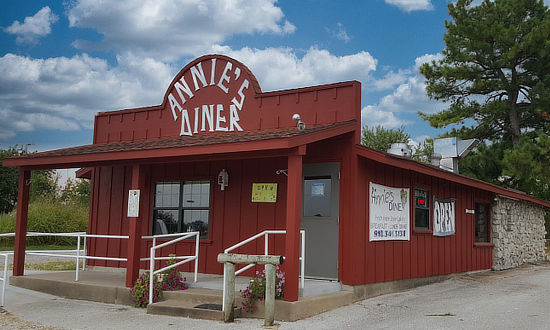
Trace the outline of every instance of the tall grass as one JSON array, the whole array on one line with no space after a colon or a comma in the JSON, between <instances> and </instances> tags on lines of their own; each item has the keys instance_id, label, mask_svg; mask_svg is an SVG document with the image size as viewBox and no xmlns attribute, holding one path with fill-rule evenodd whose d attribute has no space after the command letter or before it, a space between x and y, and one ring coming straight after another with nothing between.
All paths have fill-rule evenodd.
<instances>
[{"instance_id":1,"label":"tall grass","mask_svg":"<svg viewBox=\"0 0 550 330\"><path fill-rule=\"evenodd\" d=\"M27 231L54 233L69 232L86 231L88 223L88 206L80 203L68 203L64 204L60 201L56 199L46 199L44 198L35 200L29 204L28 222ZM76 244L76 238L54 237L30 237L26 240L28 245L44 245L48 244L57 245L71 245ZM13 211L9 213L0 215L0 233L6 233L15 232L16 212ZM14 238L0 238L0 246L7 246L13 245Z\"/></svg>"}]
</instances>

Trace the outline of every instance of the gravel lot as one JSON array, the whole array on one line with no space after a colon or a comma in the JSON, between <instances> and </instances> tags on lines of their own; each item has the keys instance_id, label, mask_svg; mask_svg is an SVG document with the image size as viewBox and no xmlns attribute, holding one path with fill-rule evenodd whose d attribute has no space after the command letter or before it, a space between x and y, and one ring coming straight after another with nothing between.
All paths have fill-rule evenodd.
<instances>
[{"instance_id":1,"label":"gravel lot","mask_svg":"<svg viewBox=\"0 0 550 330\"><path fill-rule=\"evenodd\" d=\"M297 322L281 322L273 328L286 329L454 329L470 329L474 328L491 329L548 329L550 322L550 263L544 263L501 272L487 272L458 276L444 282L421 287L404 292L391 294L369 299ZM231 325L219 322L153 315L147 315L144 310L130 307L66 299L14 287L8 287L5 310L0 312L0 328L5 329L55 329L59 328L76 329L261 329L263 320L241 319Z\"/></svg>"}]
</instances>

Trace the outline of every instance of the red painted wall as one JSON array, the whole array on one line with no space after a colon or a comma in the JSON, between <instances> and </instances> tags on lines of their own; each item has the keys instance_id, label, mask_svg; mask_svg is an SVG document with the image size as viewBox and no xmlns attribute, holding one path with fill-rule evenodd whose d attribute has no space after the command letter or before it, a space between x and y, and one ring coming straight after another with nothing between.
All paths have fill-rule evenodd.
<instances>
[{"instance_id":1,"label":"red painted wall","mask_svg":"<svg viewBox=\"0 0 550 330\"><path fill-rule=\"evenodd\" d=\"M222 273L223 269L221 264L217 263L217 254L222 252L226 248L267 229L285 229L286 195L286 176L274 173L280 169L285 169L287 165L287 158L275 158L158 164L150 165L147 171L146 190L141 193L147 207L141 211L146 216L142 220L142 236L152 235L152 210L155 182L207 179L211 180L210 238L200 243L199 258L199 272L212 273ZM126 235L128 231L127 206L127 195L131 182L131 166L113 166L96 168L93 174L93 199L89 233L95 234ZM310 145L308 154L305 158L304 162L318 162L341 161L343 144L353 138L352 133L347 136L336 138ZM111 239L90 239L89 254L97 256L126 256L127 248L127 240ZM278 183L277 203L251 203L252 184L260 182ZM185 254L193 254L195 241L178 244L174 247L164 249L160 252L167 257L170 253ZM262 239L234 251L239 253L263 254L264 245ZM270 237L270 253L284 254L284 236ZM229 186L222 192L216 183L218 173L223 168L227 169L229 176ZM90 265L117 267L124 267L126 262L98 261L91 260ZM142 257L148 256L152 241L146 241L142 246ZM183 270L191 270L193 264L183 267ZM141 268L148 268L148 263L142 262Z\"/></svg>"},{"instance_id":2,"label":"red painted wall","mask_svg":"<svg viewBox=\"0 0 550 330\"><path fill-rule=\"evenodd\" d=\"M340 188L339 277L344 284L354 285L444 274L490 268L492 263L492 246L474 244L474 215L464 213L464 208L473 209L475 202L491 202L492 195L486 192L440 179L358 157L354 146L359 142L360 128L360 83L349 82L284 91L262 93L256 79L244 65L230 58L215 55L202 57L190 63L176 76L168 88L162 104L158 106L103 113L96 115L94 131L94 143L101 143L180 136L184 110L186 110L192 129L194 124L194 109L205 104L223 105L226 118L225 127L229 125L229 107L244 96L242 108L238 110L239 124L244 130L259 130L273 128L293 127L297 124L291 119L294 113L299 113L308 126L356 120L357 127L355 132L307 145L307 153L303 162L341 162ZM152 234L152 211L154 183L164 181L206 179L211 181L210 239L200 243L199 272L222 273L222 266L216 262L216 256L226 248L265 229L284 229L286 206L286 176L274 174L277 169L287 169L287 157L240 159L238 153L230 159L145 165L146 182L141 197L144 202L141 230L144 236ZM368 190L369 182L395 187L410 187L412 192L415 187L429 188L431 198L456 198L456 234L448 237L434 237L432 232L414 232L413 208L411 211L411 241L369 242L368 206ZM127 196L131 181L131 164L94 168L92 182L92 199L89 232L96 234L128 235ZM127 256L127 240L90 239L89 254L99 256ZM277 203L251 203L252 182L278 182ZM194 242L185 242L163 250L163 256L175 252L179 255L193 253ZM229 171L229 185L223 193L215 183L217 175L223 167ZM184 79L194 95L183 102L175 86ZM242 253L263 253L263 240L235 251ZM273 246L271 253L284 254L284 237L272 238ZM226 94L217 85L228 62L232 64L228 79L222 83L229 90ZM198 68L200 62L207 84L203 85L195 74L196 86L191 71ZM91 265L125 267L125 262L90 261ZM151 241L142 243L142 256L147 256ZM209 134L208 130L201 132L200 123L196 134ZM216 59L216 68L212 75L212 59ZM239 90L246 79L249 87ZM179 102L174 111L174 102L170 94ZM192 269L190 263L184 270ZM149 266L142 262L142 269Z\"/></svg>"},{"instance_id":3,"label":"red painted wall","mask_svg":"<svg viewBox=\"0 0 550 330\"><path fill-rule=\"evenodd\" d=\"M358 192L355 200L359 206L356 210L356 220L353 226L354 234L347 231L351 239L345 241L344 253L353 256L348 259L352 265L348 265L342 277L343 284L354 285L430 276L492 268L492 246L488 244L474 244L474 215L465 213L464 209L475 209L475 202L491 203L493 194L429 176L393 167L369 160L361 158L358 161ZM395 187L411 188L411 237L411 241L387 241L369 242L369 225L368 216L369 212L368 193L369 182ZM430 198L456 198L456 230L455 235L444 237L435 237L431 231L414 231L413 191L415 187L430 189ZM353 207L352 203L348 206Z\"/></svg>"},{"instance_id":4,"label":"red painted wall","mask_svg":"<svg viewBox=\"0 0 550 330\"><path fill-rule=\"evenodd\" d=\"M205 125L207 129L202 132L202 105L222 105L226 122L220 124L225 127L229 126L230 107L234 99L239 102L242 98L238 93L244 81L249 81L249 87L241 91L244 96L242 109L238 110L239 124L244 131L278 128L296 127L296 122L292 120L292 114L299 113L302 119L309 127L317 125L358 120L357 127L360 131L360 83L355 81L283 91L262 93L256 79L245 65L235 60L224 56L202 56L184 67L174 79L168 88L162 104L158 106L99 113L95 118L94 143L104 143L180 136L182 117L181 113L176 109L177 120L174 120L171 103L168 98L172 94L180 105L188 114L192 130L194 130L195 107L199 107L198 131L192 135L209 134L209 126ZM198 89L195 90L191 68L196 68L200 62L209 84L213 58L217 59L214 82L218 81L228 61L232 63L232 70L227 72L231 79L223 84L229 89L226 95L216 84L204 87L196 77ZM186 102L182 103L174 85L184 79L193 93L192 99L182 92ZM240 73L237 79L235 73L238 67Z\"/></svg>"}]
</instances>

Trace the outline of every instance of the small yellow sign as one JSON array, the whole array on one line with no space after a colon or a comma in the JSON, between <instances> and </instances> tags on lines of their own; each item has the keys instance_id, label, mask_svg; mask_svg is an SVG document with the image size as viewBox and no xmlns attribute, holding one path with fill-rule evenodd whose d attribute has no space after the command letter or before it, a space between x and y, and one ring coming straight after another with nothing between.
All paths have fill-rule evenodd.
<instances>
[{"instance_id":1,"label":"small yellow sign","mask_svg":"<svg viewBox=\"0 0 550 330\"><path fill-rule=\"evenodd\" d=\"M272 203L276 202L277 196L277 183L252 183L252 202L268 202Z\"/></svg>"}]
</instances>

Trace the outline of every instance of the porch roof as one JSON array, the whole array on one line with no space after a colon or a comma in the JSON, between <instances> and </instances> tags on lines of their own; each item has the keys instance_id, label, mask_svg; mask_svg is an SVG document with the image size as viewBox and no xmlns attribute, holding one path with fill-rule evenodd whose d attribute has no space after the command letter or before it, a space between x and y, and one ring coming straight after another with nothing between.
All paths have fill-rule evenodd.
<instances>
[{"instance_id":1,"label":"porch roof","mask_svg":"<svg viewBox=\"0 0 550 330\"><path fill-rule=\"evenodd\" d=\"M168 161L185 157L199 156L210 157L220 154L243 153L256 153L261 152L267 156L266 152L279 150L281 155L289 154L289 150L310 143L354 131L357 125L355 120L351 121L309 127L301 131L295 127L263 130L234 132L217 132L206 135L200 135L116 142L87 145L28 154L17 157L5 158L2 163L3 166L14 166L32 169L84 167L129 163L164 161Z\"/></svg>"},{"instance_id":2,"label":"porch roof","mask_svg":"<svg viewBox=\"0 0 550 330\"><path fill-rule=\"evenodd\" d=\"M416 172L439 178L460 184L487 191L510 198L528 201L546 208L550 208L550 202L536 198L521 191L504 188L487 182L444 170L430 164L419 162L407 157L395 155L365 147L357 144L356 149L359 156L365 158L399 168Z\"/></svg>"}]
</instances>

